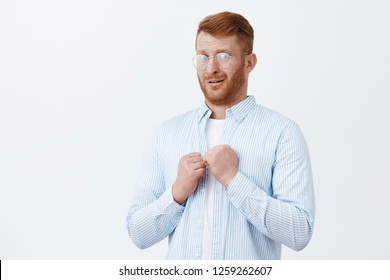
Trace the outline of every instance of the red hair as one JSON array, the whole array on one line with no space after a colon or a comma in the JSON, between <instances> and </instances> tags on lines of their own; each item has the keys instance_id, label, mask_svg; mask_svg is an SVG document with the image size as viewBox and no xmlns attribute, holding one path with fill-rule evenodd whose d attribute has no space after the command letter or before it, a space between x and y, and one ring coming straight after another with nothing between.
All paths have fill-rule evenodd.
<instances>
[{"instance_id":1,"label":"red hair","mask_svg":"<svg viewBox=\"0 0 390 280\"><path fill-rule=\"evenodd\" d=\"M230 12L222 12L216 14L210 15L204 18L199 24L196 37L197 38L202 31L210 34L214 36L232 36L237 35L241 45L243 52L250 54L253 50L254 35L254 31L252 27L246 19L242 15Z\"/></svg>"}]
</instances>

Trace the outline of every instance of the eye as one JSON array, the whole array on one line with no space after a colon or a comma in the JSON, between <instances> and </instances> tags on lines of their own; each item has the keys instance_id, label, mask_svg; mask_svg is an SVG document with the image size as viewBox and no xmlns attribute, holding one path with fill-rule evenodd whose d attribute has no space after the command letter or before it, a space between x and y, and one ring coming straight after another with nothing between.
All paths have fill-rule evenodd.
<instances>
[{"instance_id":1,"label":"eye","mask_svg":"<svg viewBox=\"0 0 390 280\"><path fill-rule=\"evenodd\" d=\"M209 57L205 55L197 55L197 61L199 62L203 62L201 63L206 62L209 60Z\"/></svg>"},{"instance_id":2,"label":"eye","mask_svg":"<svg viewBox=\"0 0 390 280\"><path fill-rule=\"evenodd\" d=\"M218 60L222 61L226 61L230 59L232 57L227 53L218 53L217 56Z\"/></svg>"}]
</instances>

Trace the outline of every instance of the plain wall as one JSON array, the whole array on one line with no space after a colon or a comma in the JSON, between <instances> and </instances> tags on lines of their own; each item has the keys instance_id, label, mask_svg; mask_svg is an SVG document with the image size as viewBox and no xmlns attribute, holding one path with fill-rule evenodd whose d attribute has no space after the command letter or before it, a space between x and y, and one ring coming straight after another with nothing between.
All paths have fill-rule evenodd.
<instances>
[{"instance_id":1,"label":"plain wall","mask_svg":"<svg viewBox=\"0 0 390 280\"><path fill-rule=\"evenodd\" d=\"M254 95L258 103L284 114L299 124L307 140L312 160L317 205L314 235L308 247L299 253L284 248L283 259L390 259L390 202L389 168L390 164L390 2L376 0L286 1L126 1L90 0L53 1L1 0L0 5L0 259L164 259L167 240L144 251L137 249L127 236L126 218L146 144L155 128L163 121L201 105L203 99L191 61L197 25L202 18L209 14L227 10L243 14L255 29L255 52L260 60L250 77L249 94Z\"/></svg>"}]
</instances>

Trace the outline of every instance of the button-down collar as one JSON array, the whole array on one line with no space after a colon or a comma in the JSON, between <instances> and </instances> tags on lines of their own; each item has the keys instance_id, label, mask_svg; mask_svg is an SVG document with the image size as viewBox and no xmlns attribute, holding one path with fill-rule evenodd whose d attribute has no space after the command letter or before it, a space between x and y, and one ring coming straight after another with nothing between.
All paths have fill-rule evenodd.
<instances>
[{"instance_id":1,"label":"button-down collar","mask_svg":"<svg viewBox=\"0 0 390 280\"><path fill-rule=\"evenodd\" d=\"M256 107L256 101L254 97L255 96L247 96L247 98L237 104L226 110L226 116L228 117L232 116L237 120L235 121L241 122L247 116L250 111ZM212 112L210 108L208 107L206 103L201 107L199 108L198 115L198 122L201 122L204 117L205 117L209 118Z\"/></svg>"}]
</instances>

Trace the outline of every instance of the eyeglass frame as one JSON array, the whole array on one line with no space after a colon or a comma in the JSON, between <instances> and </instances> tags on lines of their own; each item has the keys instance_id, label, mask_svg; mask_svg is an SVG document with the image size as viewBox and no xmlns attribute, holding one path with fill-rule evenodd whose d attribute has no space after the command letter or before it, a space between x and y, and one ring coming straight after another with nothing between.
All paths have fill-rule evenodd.
<instances>
[{"instance_id":1,"label":"eyeglass frame","mask_svg":"<svg viewBox=\"0 0 390 280\"><path fill-rule=\"evenodd\" d=\"M203 54L199 54L195 55L192 59L192 63L196 70L199 71L205 71L207 67L207 65L210 59L213 58L215 64L218 68L223 69L228 69L228 67L224 68L220 66L215 58L219 55L223 54L227 54L229 56L229 60L226 61L228 61L232 59L232 57L237 56L249 55L251 53L246 52L238 55L230 55L229 53L225 52L220 52L212 56L205 55ZM199 70L196 66L196 62L199 60L197 59L199 56L203 56L207 58L207 63L205 60L205 66L203 70Z\"/></svg>"}]
</instances>

